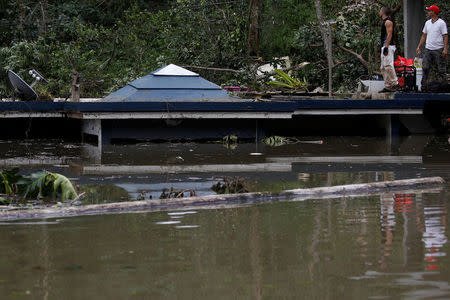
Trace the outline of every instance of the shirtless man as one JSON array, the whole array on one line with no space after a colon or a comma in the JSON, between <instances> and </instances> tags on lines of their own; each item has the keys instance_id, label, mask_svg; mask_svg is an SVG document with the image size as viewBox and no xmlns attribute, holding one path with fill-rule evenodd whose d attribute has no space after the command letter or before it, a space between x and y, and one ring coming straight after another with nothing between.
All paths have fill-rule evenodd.
<instances>
[{"instance_id":1,"label":"shirtless man","mask_svg":"<svg viewBox=\"0 0 450 300\"><path fill-rule=\"evenodd\" d=\"M385 88L380 92L394 92L399 89L398 80L395 72L394 65L394 54L396 50L395 43L394 21L390 18L391 10L387 7L382 7L379 14L382 19L381 32L381 66L380 70L383 76L385 83Z\"/></svg>"}]
</instances>

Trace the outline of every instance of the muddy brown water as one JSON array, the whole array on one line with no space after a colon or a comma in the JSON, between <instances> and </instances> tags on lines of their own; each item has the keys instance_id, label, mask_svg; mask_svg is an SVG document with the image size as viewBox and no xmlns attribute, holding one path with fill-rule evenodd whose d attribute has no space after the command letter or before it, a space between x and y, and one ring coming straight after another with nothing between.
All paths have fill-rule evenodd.
<instances>
[{"instance_id":1,"label":"muddy brown water","mask_svg":"<svg viewBox=\"0 0 450 300\"><path fill-rule=\"evenodd\" d=\"M211 194L210 186L223 177L243 177L254 190L275 190L434 176L441 176L448 182L443 191L435 193L386 194L378 196L297 202L276 202L219 209L141 213L8 222L0 223L0 295L5 299L27 298L36 299L231 299L293 298L308 299L450 299L449 236L450 146L448 136L407 136L395 142L379 138L355 137L307 137L302 142L323 140L323 144L303 143L274 147L251 143L234 145L185 143L161 144L109 145L101 148L56 140L0 141L0 168L19 166L24 173L45 169L65 174L80 186L90 187L85 204L125 200L138 197L157 198L163 188L194 189L200 195Z\"/></svg>"}]
</instances>

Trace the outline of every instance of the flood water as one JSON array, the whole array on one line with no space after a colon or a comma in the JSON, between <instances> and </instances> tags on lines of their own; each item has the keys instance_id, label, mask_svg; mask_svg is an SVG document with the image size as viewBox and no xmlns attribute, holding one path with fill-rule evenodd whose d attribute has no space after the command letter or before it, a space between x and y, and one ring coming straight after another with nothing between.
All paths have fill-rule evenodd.
<instances>
[{"instance_id":1,"label":"flood water","mask_svg":"<svg viewBox=\"0 0 450 300\"><path fill-rule=\"evenodd\" d=\"M0 223L0 295L5 299L233 299L450 299L449 227L450 173L450 136L439 136L413 136L391 141L380 138L354 137L308 137L295 144L276 147L250 143L233 145L192 143L113 145L98 147L54 140L0 141L0 168L20 167L23 173L44 169L65 174L85 191L84 204L139 199L157 199L164 188L195 190L197 195L213 194L209 187L222 178L245 178L250 190L266 191L434 176L442 176L447 183L443 190L390 193L368 197L280 202L186 211L182 210L20 221Z\"/></svg>"}]
</instances>

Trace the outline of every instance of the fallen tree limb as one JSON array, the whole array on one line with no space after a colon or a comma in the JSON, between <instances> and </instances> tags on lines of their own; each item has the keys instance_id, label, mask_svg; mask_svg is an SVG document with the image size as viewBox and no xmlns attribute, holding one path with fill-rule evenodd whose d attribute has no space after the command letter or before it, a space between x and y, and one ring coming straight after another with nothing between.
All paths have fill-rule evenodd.
<instances>
[{"instance_id":1,"label":"fallen tree limb","mask_svg":"<svg viewBox=\"0 0 450 300\"><path fill-rule=\"evenodd\" d=\"M419 192L430 191L442 188L445 182L441 177L430 177L428 178L412 179L380 182L361 184L344 185L338 186L288 190L277 193L273 193L267 192L203 196L182 198L126 202L70 207L20 210L16 211L5 211L0 212L0 220L5 221L44 218L55 218L79 216L107 214L113 214L142 211L154 211L184 209L193 209L227 207L249 203L258 202L267 202L276 200L281 201L302 201L310 199L325 199L347 197L357 197L381 194L391 192L400 192L412 191Z\"/></svg>"},{"instance_id":2,"label":"fallen tree limb","mask_svg":"<svg viewBox=\"0 0 450 300\"><path fill-rule=\"evenodd\" d=\"M354 51L343 46L338 44L337 46L342 50L355 56L368 70L370 69L370 65L362 56L362 55Z\"/></svg>"}]
</instances>

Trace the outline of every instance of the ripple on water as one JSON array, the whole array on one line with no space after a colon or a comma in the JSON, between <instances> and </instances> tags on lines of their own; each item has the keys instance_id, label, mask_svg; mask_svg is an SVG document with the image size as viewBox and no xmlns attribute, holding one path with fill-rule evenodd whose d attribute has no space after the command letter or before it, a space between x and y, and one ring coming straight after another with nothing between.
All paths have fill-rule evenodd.
<instances>
[{"instance_id":1,"label":"ripple on water","mask_svg":"<svg viewBox=\"0 0 450 300\"><path fill-rule=\"evenodd\" d=\"M175 226L176 229L191 229L198 228L201 226L197 225L178 225L180 226Z\"/></svg>"},{"instance_id":2,"label":"ripple on water","mask_svg":"<svg viewBox=\"0 0 450 300\"><path fill-rule=\"evenodd\" d=\"M180 216L192 214L196 214L198 212L194 211L181 211L179 212L169 212L168 215L171 216Z\"/></svg>"},{"instance_id":3,"label":"ripple on water","mask_svg":"<svg viewBox=\"0 0 450 300\"><path fill-rule=\"evenodd\" d=\"M158 222L155 222L155 224L160 225L167 225L178 224L182 222L180 221L162 221Z\"/></svg>"}]
</instances>

